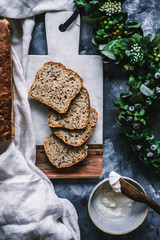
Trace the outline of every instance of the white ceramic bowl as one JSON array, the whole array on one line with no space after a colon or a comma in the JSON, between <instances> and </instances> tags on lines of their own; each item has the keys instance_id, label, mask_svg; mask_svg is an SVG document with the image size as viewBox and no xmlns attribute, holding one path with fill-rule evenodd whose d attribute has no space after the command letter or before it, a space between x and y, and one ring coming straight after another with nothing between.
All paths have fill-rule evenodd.
<instances>
[{"instance_id":1,"label":"white ceramic bowl","mask_svg":"<svg viewBox=\"0 0 160 240\"><path fill-rule=\"evenodd\" d=\"M108 192L112 190L111 186L110 186L108 178L102 181L96 185L91 194L89 199L88 206L89 215L94 224L101 230L106 233L115 235L119 235L128 233L134 230L140 226L144 220L146 216L148 211L148 207L144 204L143 203L135 202L132 204L132 208L130 213L129 214L122 218L112 218L105 216L98 212L98 211L95 207L94 201L95 201L98 192L104 188L107 189ZM123 177L124 179L133 185L139 190L143 192L146 194L145 190L135 181L129 178L125 177Z\"/></svg>"}]
</instances>

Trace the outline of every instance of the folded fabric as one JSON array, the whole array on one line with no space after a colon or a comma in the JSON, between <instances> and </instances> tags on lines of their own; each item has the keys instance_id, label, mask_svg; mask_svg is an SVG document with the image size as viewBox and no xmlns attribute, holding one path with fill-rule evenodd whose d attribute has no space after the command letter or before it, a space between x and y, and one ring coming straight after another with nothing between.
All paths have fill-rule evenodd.
<instances>
[{"instance_id":1,"label":"folded fabric","mask_svg":"<svg viewBox=\"0 0 160 240\"><path fill-rule=\"evenodd\" d=\"M15 1L7 0L1 0L1 2L0 15L4 17L16 19L23 19L31 17L44 12L51 11L72 11L74 7L73 0L33 0L35 1L27 0L13 0Z\"/></svg>"},{"instance_id":2,"label":"folded fabric","mask_svg":"<svg viewBox=\"0 0 160 240\"><path fill-rule=\"evenodd\" d=\"M36 151L34 130L32 124L31 115L25 78L28 50L32 32L34 25L34 17L30 17L46 11L72 11L74 6L71 0L52 1L38 0L17 0L13 1L5 0L1 0L0 16L8 17L11 24L12 48L13 57L14 101L15 129L15 137L11 142L0 143L0 240L30 240L34 239L57 240L79 240L80 238L77 215L74 207L68 200L59 198L55 193L53 186L49 179L35 165Z\"/></svg>"}]
</instances>

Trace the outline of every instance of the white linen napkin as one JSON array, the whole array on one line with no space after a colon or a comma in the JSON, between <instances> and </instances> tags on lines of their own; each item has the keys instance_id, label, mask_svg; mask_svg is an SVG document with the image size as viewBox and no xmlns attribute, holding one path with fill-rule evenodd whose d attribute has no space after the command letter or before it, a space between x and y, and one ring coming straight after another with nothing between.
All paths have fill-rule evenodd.
<instances>
[{"instance_id":1,"label":"white linen napkin","mask_svg":"<svg viewBox=\"0 0 160 240\"><path fill-rule=\"evenodd\" d=\"M15 131L15 137L12 141L6 142L0 142L0 240L30 240L34 239L55 240L80 240L77 214L72 204L67 199L61 199L56 195L52 184L48 178L35 165L35 161L36 151L34 130L32 124L30 108L28 101L28 94L25 79L25 75L28 51L31 35L34 25L34 15L47 11L59 11L63 10L72 11L74 6L72 0L23 0L0 0L0 16L7 17L11 24L12 48L13 59L14 97Z\"/></svg>"}]
</instances>

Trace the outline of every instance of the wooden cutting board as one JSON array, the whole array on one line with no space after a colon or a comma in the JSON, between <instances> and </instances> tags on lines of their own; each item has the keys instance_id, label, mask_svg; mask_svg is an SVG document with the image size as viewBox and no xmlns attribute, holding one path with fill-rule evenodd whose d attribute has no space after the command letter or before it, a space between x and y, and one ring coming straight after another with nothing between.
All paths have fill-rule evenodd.
<instances>
[{"instance_id":1,"label":"wooden cutting board","mask_svg":"<svg viewBox=\"0 0 160 240\"><path fill-rule=\"evenodd\" d=\"M96 150L89 150L89 155L83 162L78 165L63 171L58 170L50 164L45 154L43 149L37 151L37 166L50 178L71 178L76 177L80 178L85 177L97 177L101 175L102 169L102 154L103 132L103 64L100 56L96 55L78 55L79 48L80 28L80 17L78 17L66 32L59 32L59 25L65 22L69 18L72 13L66 12L50 12L45 15L46 38L47 38L48 55L28 55L28 64L27 75L26 75L28 91L34 80L37 70L42 67L44 63L49 61L58 62L78 73L82 78L85 86L89 92L91 105L93 107L98 111L98 122L95 130L89 141L90 147ZM31 110L32 118L36 136L36 143L38 147L43 145L45 137L51 133L51 131L47 123L48 107L45 105L33 99L29 99ZM79 165L81 165L78 171L73 169L77 169ZM97 155L97 166L95 163L96 157ZM47 165L47 171L45 170Z\"/></svg>"},{"instance_id":2,"label":"wooden cutting board","mask_svg":"<svg viewBox=\"0 0 160 240\"><path fill-rule=\"evenodd\" d=\"M102 156L103 152L102 149L89 149L88 154L88 155L85 160L84 160L73 166L68 168L60 169L55 168L48 160L48 159L45 153L44 155L44 150L38 147L37 152L37 160L36 164L48 177L52 179L55 178L96 178L100 176L102 172Z\"/></svg>"}]
</instances>

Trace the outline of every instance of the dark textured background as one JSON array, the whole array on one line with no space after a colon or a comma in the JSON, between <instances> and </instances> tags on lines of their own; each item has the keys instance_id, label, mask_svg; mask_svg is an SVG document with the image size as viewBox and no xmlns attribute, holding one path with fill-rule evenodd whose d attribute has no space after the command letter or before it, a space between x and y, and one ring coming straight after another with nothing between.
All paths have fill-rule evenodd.
<instances>
[{"instance_id":1,"label":"dark textured background","mask_svg":"<svg viewBox=\"0 0 160 240\"><path fill-rule=\"evenodd\" d=\"M103 172L101 177L97 179L52 180L56 192L59 197L66 198L72 202L76 209L78 214L82 240L144 240L160 240L160 216L152 210L150 208L144 223L136 230L128 234L120 236L114 236L106 234L97 229L91 221L89 217L87 208L89 196L94 186L101 180L107 177L110 171L113 170L124 176L131 177L140 183L146 191L149 197L160 203L160 175L157 175L145 166L140 161L132 151L122 131L116 122L115 118L117 113L117 111L112 104L112 99L117 99L121 93L127 88L125 83L129 80L127 74L121 67L110 64L110 65L104 64L104 124L103 167ZM154 35L160 31L160 1L146 0L127 0L123 6L125 11L128 11L130 19L141 22L145 35L151 33ZM40 15L36 17L36 23L30 48L29 54L47 54L47 50L45 34L44 15ZM82 22L81 29L80 54L96 54L96 49L91 43L92 34L92 29ZM159 131L160 127L160 123L156 114L153 115L157 118L152 122L155 132L157 138L160 139L160 135Z\"/></svg>"}]
</instances>

